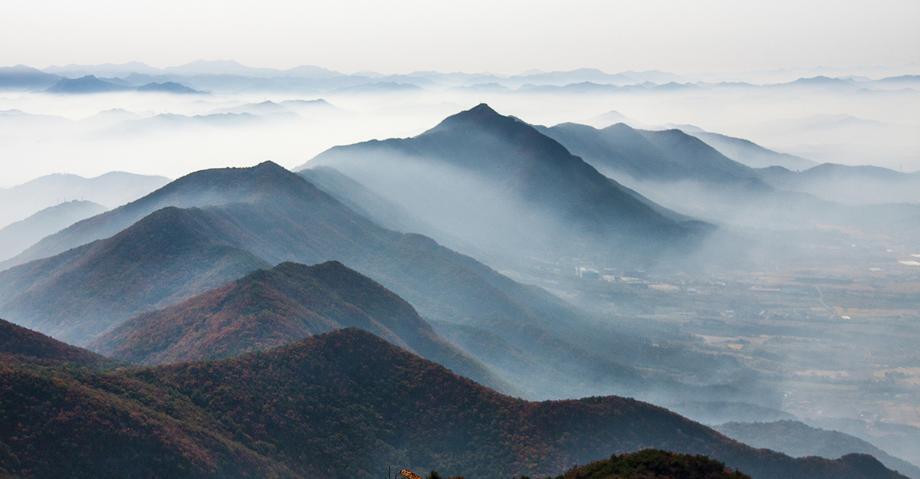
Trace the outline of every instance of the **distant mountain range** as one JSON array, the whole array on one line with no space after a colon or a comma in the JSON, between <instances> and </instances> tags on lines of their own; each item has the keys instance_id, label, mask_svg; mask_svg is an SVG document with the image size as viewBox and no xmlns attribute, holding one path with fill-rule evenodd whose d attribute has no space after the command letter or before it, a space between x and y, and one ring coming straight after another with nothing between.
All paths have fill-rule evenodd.
<instances>
[{"instance_id":1,"label":"distant mountain range","mask_svg":"<svg viewBox=\"0 0 920 479\"><path fill-rule=\"evenodd\" d=\"M159 176L151 176L120 172L111 172L97 177L88 178L69 174L54 174L41 177L23 184L8 188L0 188L0 201L4 206L0 211L0 226L5 226L11 222L25 219L41 210L72 200L90 201L108 207L118 206L138 198L166 184L170 179Z\"/></svg>"},{"instance_id":2,"label":"distant mountain range","mask_svg":"<svg viewBox=\"0 0 920 479\"><path fill-rule=\"evenodd\" d=\"M888 90L920 87L919 75L906 75L877 79L817 76L777 83L758 84L742 82L704 82L668 72L654 71L629 71L610 73L591 68L583 68L565 71L533 71L512 75L427 71L392 74L365 72L348 74L310 65L284 69L250 67L231 60L198 60L187 64L163 68L157 68L138 62L116 64L52 66L41 70L21 65L0 68L0 89L42 90L61 80L92 76L105 78L135 86L152 83L178 82L196 90L219 91L259 90L266 91L339 91L343 93L366 93L372 91L422 90L431 88L480 89L486 84L508 93L582 93L667 92L696 88L759 89L841 89L855 91L862 89Z\"/></svg>"},{"instance_id":3,"label":"distant mountain range","mask_svg":"<svg viewBox=\"0 0 920 479\"><path fill-rule=\"evenodd\" d=\"M801 171L794 171L778 166L766 168L759 170L760 177L776 187L810 194L827 200L853 204L920 203L920 172L906 173L875 166L854 166L828 163L824 163Z\"/></svg>"},{"instance_id":4,"label":"distant mountain range","mask_svg":"<svg viewBox=\"0 0 920 479\"><path fill-rule=\"evenodd\" d=\"M129 91L180 94L200 94L205 93L176 82L167 81L146 83L138 86L127 84L123 81L112 81L100 79L92 75L72 79L68 78L61 79L49 87L45 91L50 93L65 94L85 94L122 92Z\"/></svg>"},{"instance_id":5,"label":"distant mountain range","mask_svg":"<svg viewBox=\"0 0 920 479\"><path fill-rule=\"evenodd\" d=\"M634 129L623 123L618 123L602 129L567 122L550 128L541 127L540 131L558 141L569 150L609 176L616 178L626 175L640 181L676 181L691 180L704 182L725 187L755 189L764 187L754 170L725 156L701 140L676 129L657 131Z\"/></svg>"},{"instance_id":6,"label":"distant mountain range","mask_svg":"<svg viewBox=\"0 0 920 479\"><path fill-rule=\"evenodd\" d=\"M732 422L714 428L728 436L752 446L767 448L796 457L818 456L828 458L836 458L849 454L858 453L872 455L887 467L913 479L920 479L920 467L890 455L866 441L844 433L815 428L797 421L786 420L782 421L746 423Z\"/></svg>"},{"instance_id":7,"label":"distant mountain range","mask_svg":"<svg viewBox=\"0 0 920 479\"><path fill-rule=\"evenodd\" d=\"M449 117L433 128L414 138L374 141L332 148L313 159L306 166L328 166L336 169L396 203L419 219L464 241L495 251L528 254L538 251L558 254L615 256L621 261L664 250L687 250L710 229L707 225L687 219L666 210L604 176L560 144L519 119L499 114L486 105L482 105Z\"/></svg>"},{"instance_id":8,"label":"distant mountain range","mask_svg":"<svg viewBox=\"0 0 920 479\"><path fill-rule=\"evenodd\" d=\"M347 329L312 337L287 346L230 360L101 373L14 359L0 364L0 424L17 424L17 434L5 438L0 463L7 474L46 477L152 476L189 477L311 477L343 474L361 478L377 477L389 465L423 471L436 468L446 475L498 478L559 474L569 465L647 447L709 456L758 479L870 479L901 478L869 456L855 455L833 460L815 458L795 459L778 453L750 448L665 410L639 401L614 397L535 403L503 396L361 330Z\"/></svg>"},{"instance_id":9,"label":"distant mountain range","mask_svg":"<svg viewBox=\"0 0 920 479\"><path fill-rule=\"evenodd\" d=\"M336 329L355 327L363 329L485 385L511 390L477 362L442 338L404 300L374 281L334 261L308 267L295 263L283 263L269 270L261 270L214 290L203 293L174 306L144 314L126 322L94 342L91 348L104 355L126 362L146 364L162 364L233 357L247 352L265 350Z\"/></svg>"},{"instance_id":10,"label":"distant mountain range","mask_svg":"<svg viewBox=\"0 0 920 479\"><path fill-rule=\"evenodd\" d=\"M690 131L685 132L702 140L729 158L752 168L762 168L772 166L780 166L792 170L803 170L818 165L814 161L794 155L773 151L748 140L700 130Z\"/></svg>"},{"instance_id":11,"label":"distant mountain range","mask_svg":"<svg viewBox=\"0 0 920 479\"><path fill-rule=\"evenodd\" d=\"M0 262L14 256L41 239L62 229L78 221L99 214L107 209L103 206L89 201L73 200L41 210L27 218L0 228Z\"/></svg>"},{"instance_id":12,"label":"distant mountain range","mask_svg":"<svg viewBox=\"0 0 920 479\"><path fill-rule=\"evenodd\" d=\"M16 65L16 66L0 67L0 89L19 89L26 90L47 88L60 80L59 76L26 66L22 65Z\"/></svg>"}]
</instances>

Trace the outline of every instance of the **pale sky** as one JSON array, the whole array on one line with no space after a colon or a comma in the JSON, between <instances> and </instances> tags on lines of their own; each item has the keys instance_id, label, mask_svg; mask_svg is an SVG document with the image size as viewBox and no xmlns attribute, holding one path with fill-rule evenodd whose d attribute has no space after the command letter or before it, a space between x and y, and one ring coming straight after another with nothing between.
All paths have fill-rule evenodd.
<instances>
[{"instance_id":1,"label":"pale sky","mask_svg":"<svg viewBox=\"0 0 920 479\"><path fill-rule=\"evenodd\" d=\"M0 5L0 65L25 64L42 67L54 64L142 61L158 67L179 64L198 59L233 59L252 66L279 67L312 64L347 72L373 70L388 73L430 69L457 71L511 73L532 69L546 70L595 67L610 71L656 69L685 73L715 73L814 67L915 69L920 63L920 0L569 0L472 0L466 1L410 0L398 1L364 0L301 1L291 0L1 0Z\"/></svg>"}]
</instances>

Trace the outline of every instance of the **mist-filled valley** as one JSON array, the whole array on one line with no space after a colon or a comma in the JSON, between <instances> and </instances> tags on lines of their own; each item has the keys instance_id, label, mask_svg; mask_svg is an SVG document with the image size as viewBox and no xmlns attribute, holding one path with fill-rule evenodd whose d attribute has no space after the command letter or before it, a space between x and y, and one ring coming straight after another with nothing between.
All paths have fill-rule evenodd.
<instances>
[{"instance_id":1,"label":"mist-filled valley","mask_svg":"<svg viewBox=\"0 0 920 479\"><path fill-rule=\"evenodd\" d=\"M707 76L648 71L609 73L593 69L508 74L419 72L400 74L342 73L317 67L255 68L228 61L201 61L162 69L136 63L53 67L0 66L0 319L0 470L16 477L55 477L57 456L40 453L49 439L21 424L25 421L88 441L89 431L104 430L101 454L120 458L104 467L148 473L165 457L177 475L231 477L373 476L390 463L488 477L561 474L572 465L649 447L710 456L753 477L881 477L882 470L920 479L920 116L920 76ZM59 410L91 411L71 422L53 420L56 409L36 406L43 392L70 402ZM74 452L80 476L98 473L94 451ZM123 431L152 430L136 450ZM850 453L872 455L879 463L859 463Z\"/></svg>"}]
</instances>

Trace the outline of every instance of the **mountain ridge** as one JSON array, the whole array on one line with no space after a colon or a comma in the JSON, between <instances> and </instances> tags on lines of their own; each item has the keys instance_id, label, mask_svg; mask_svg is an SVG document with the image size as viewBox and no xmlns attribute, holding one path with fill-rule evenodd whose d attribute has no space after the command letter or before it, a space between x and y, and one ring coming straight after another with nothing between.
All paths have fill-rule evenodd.
<instances>
[{"instance_id":1,"label":"mountain ridge","mask_svg":"<svg viewBox=\"0 0 920 479\"><path fill-rule=\"evenodd\" d=\"M349 328L312 337L294 344L233 359L99 373L37 367L26 364L0 364L0 425L15 418L28 427L9 441L3 451L14 474L23 470L42 476L54 476L65 463L70 476L86 477L113 472L141 476L169 473L172 477L236 477L268 474L279 477L310 477L342 474L363 478L376 476L384 463L422 471L437 466L444 474L494 478L525 474L537 476L561 473L569 465L647 447L709 455L758 479L862 479L901 478L867 456L841 460L795 459L774 452L750 448L663 409L642 402L613 396L561 401L528 402L501 395L359 329ZM50 411L30 400L40 393L59 406ZM64 448L51 437L70 437L76 446ZM59 409L85 411L78 415L57 415ZM271 401L264 400L267 391L273 392Z\"/></svg>"},{"instance_id":2,"label":"mountain ridge","mask_svg":"<svg viewBox=\"0 0 920 479\"><path fill-rule=\"evenodd\" d=\"M93 342L89 348L106 356L131 363L152 365L234 357L248 352L265 350L336 329L355 327L369 331L397 345L445 366L480 383L508 391L514 389L498 379L482 365L442 338L419 316L411 305L378 283L335 260L311 266L286 262L267 270L258 270L244 277L161 310L145 313L127 321Z\"/></svg>"},{"instance_id":3,"label":"mountain ridge","mask_svg":"<svg viewBox=\"0 0 920 479\"><path fill-rule=\"evenodd\" d=\"M700 222L677 221L624 187L604 176L560 144L519 119L499 114L485 103L450 116L432 128L413 138L371 141L332 148L312 159L306 165L332 167L399 205L434 227L472 244L487 245L506 251L534 249L589 252L598 251L611 256L614 249L621 249L620 259L629 258L631 250L659 247L692 248L691 244L707 234L711 227ZM465 225L462 229L445 219L453 218Z\"/></svg>"}]
</instances>

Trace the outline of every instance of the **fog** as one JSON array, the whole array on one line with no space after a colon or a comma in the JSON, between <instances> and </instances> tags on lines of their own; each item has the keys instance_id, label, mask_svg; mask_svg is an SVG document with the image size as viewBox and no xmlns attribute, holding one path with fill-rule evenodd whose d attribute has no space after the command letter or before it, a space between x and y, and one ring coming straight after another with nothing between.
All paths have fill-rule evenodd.
<instances>
[{"instance_id":1,"label":"fog","mask_svg":"<svg viewBox=\"0 0 920 479\"><path fill-rule=\"evenodd\" d=\"M0 186L11 186L45 174L63 172L92 176L115 170L175 177L203 167L253 164L267 158L293 168L329 147L375 138L403 137L417 134L448 115L484 101L502 113L518 116L531 123L550 125L571 120L601 126L599 116L614 110L636 125L694 125L706 130L749 139L769 148L823 162L878 165L905 171L920 170L920 119L913 113L920 108L920 97L913 88L890 91L828 88L823 90L789 87L735 88L728 86L702 86L679 91L627 91L605 94L550 92L494 92L434 86L409 93L343 93L334 91L213 93L208 95L172 95L128 93L84 95L60 95L14 92L0 92L0 155L8 165ZM176 125L149 120L157 115L208 115L263 101L307 100L325 98L333 108L302 109L291 115L256 114L239 118L202 118Z\"/></svg>"},{"instance_id":2,"label":"fog","mask_svg":"<svg viewBox=\"0 0 920 479\"><path fill-rule=\"evenodd\" d=\"M920 427L916 341L920 339L920 266L920 190L913 175L895 181L861 170L838 176L763 176L767 189L744 189L685 179L669 181L641 179L596 165L600 172L667 210L665 216L706 221L714 229L639 261L624 261L626 239L590 236L567 217L539 209L533 199L515 194L512 187L446 164L437 165L402 154L399 169L389 169L379 156L363 156L360 163L332 165L356 184L330 193L386 226L427 235L522 282L543 288L586 312L582 322L557 326L556 335L584 343L607 359L640 369L661 382L652 387L615 390L585 378L578 394L631 394L711 423L793 416L817 422L845 418L869 425L885 422ZM499 112L538 126L572 122L602 127L618 122L649 129L703 130L750 140L761 146L816 162L882 166L899 172L920 170L920 86L852 79L846 83L750 85L711 83L603 88L569 79L538 85L507 77L377 77L362 88L328 86L311 88L231 88L210 77L210 93L185 95L152 93L55 94L19 91L0 92L0 156L6 168L0 186L11 187L53 172L93 177L113 170L175 178L203 168L252 165L268 159L292 169L326 164L309 160L337 145L418 135L451 115L484 102ZM4 225L37 212L38 203L2 202ZM463 335L462 327L428 318L442 334L471 350L481 345ZM535 397L567 397L546 378L532 377L529 384ZM533 364L502 363L505 374L539 371ZM59 190L54 201L90 199L87 192L68 195ZM116 201L125 202L154 188L152 184ZM392 218L382 204L392 204L402 218ZM188 86L206 90L190 76ZM415 89L397 86L416 81ZM572 254L605 250L608 254Z\"/></svg>"}]
</instances>

